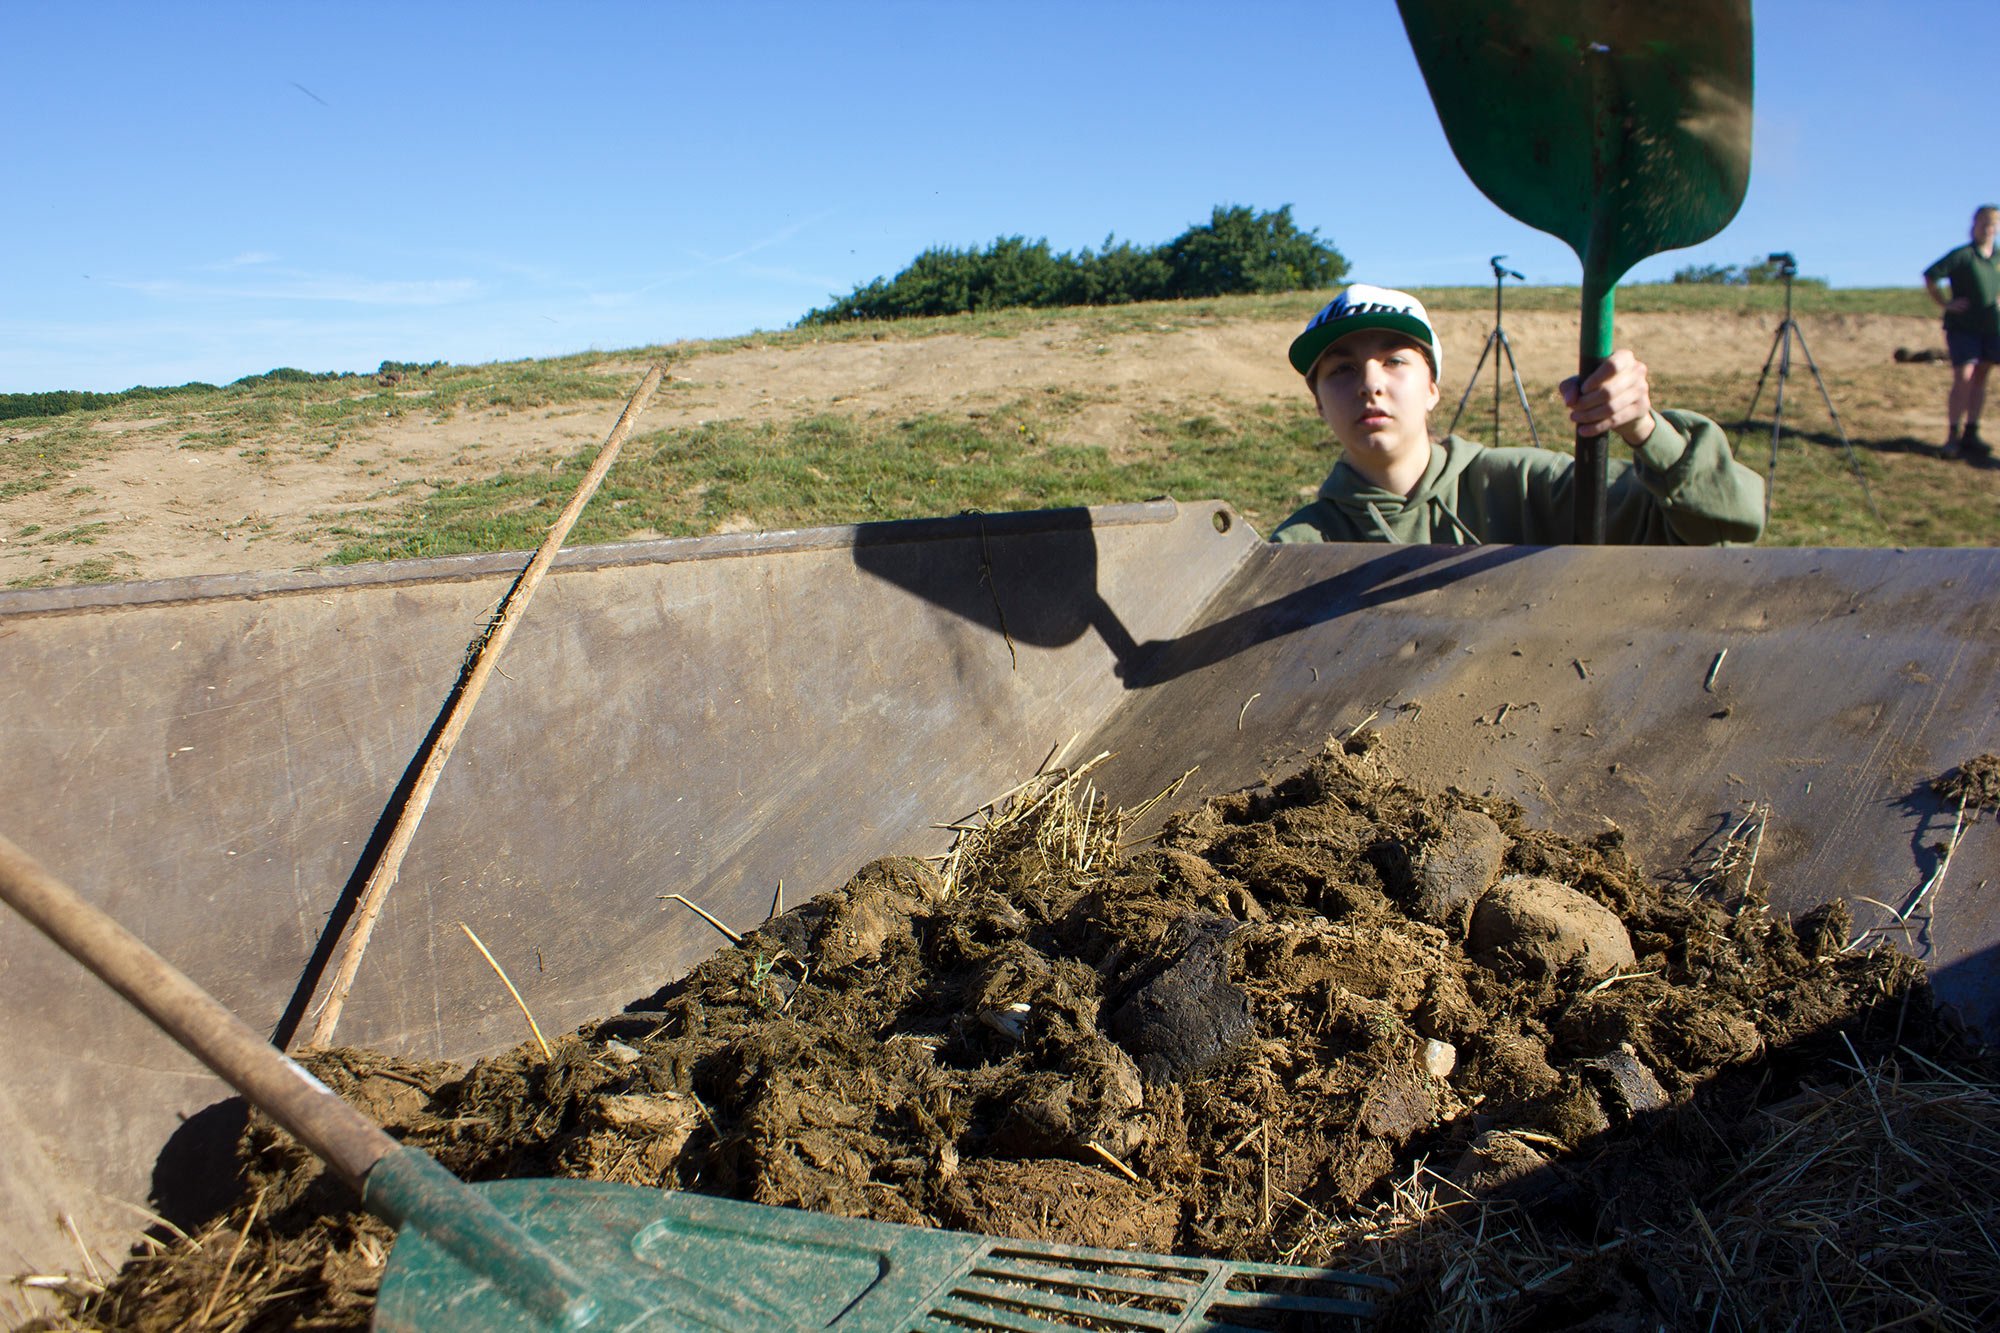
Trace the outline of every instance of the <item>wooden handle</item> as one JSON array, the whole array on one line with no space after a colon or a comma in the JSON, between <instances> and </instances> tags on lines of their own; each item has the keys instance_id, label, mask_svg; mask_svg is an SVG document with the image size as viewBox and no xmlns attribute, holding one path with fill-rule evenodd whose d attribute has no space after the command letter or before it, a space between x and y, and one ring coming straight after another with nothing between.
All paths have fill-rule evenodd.
<instances>
[{"instance_id":1,"label":"wooden handle","mask_svg":"<svg viewBox=\"0 0 2000 1333\"><path fill-rule=\"evenodd\" d=\"M474 643L470 663L447 702L447 715L424 757L415 785L397 818L386 846L365 882L342 958L306 1046L311 1050L331 1046L343 1010L388 894L447 761L506 644L570 530L608 472L642 411L665 377L662 365L650 366L580 484L504 602L492 626Z\"/></svg>"},{"instance_id":2,"label":"wooden handle","mask_svg":"<svg viewBox=\"0 0 2000 1333\"><path fill-rule=\"evenodd\" d=\"M386 1133L275 1048L151 948L81 896L8 839L0 835L0 898L136 1007L231 1086L293 1134L360 1191L370 1168L398 1146Z\"/></svg>"}]
</instances>

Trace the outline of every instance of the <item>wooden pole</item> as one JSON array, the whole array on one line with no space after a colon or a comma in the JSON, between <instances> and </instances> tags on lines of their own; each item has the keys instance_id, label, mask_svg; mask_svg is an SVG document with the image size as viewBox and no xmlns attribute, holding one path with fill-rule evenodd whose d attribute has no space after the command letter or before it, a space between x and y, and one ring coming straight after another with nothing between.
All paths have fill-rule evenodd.
<instances>
[{"instance_id":1,"label":"wooden pole","mask_svg":"<svg viewBox=\"0 0 2000 1333\"><path fill-rule=\"evenodd\" d=\"M654 365L634 392L592 466L476 644L472 660L457 685L448 715L425 756L418 777L359 899L354 924L334 978L306 1044L307 1050L330 1047L346 1000L388 894L445 765L505 645L524 614L528 602L580 514L605 477L641 412L663 379L662 367Z\"/></svg>"}]
</instances>

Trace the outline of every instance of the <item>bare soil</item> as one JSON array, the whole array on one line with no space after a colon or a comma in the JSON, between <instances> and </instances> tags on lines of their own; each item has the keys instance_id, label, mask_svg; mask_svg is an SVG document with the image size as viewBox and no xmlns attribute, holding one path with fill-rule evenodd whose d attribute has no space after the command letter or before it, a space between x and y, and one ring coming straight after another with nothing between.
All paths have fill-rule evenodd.
<instances>
[{"instance_id":1,"label":"bare soil","mask_svg":"<svg viewBox=\"0 0 2000 1333\"><path fill-rule=\"evenodd\" d=\"M346 433L336 449L282 424L214 449L189 438L204 423L157 417L108 418L89 425L99 455L50 488L0 499L0 587L89 554L107 560L118 579L308 567L324 563L341 542L333 528L416 498L443 483L468 481L570 455L607 436L623 397L583 405L464 413L438 420L422 411L422 382L411 379L395 390L412 410ZM850 415L980 412L1050 389L1076 401L1050 442L1120 449L1141 438L1143 417L1166 410L1183 416L1303 398L1299 381L1284 362L1294 320L1245 319L1102 336L1083 324L1058 324L1010 338L952 335L699 352L674 362L674 382L647 411L645 429L715 420L767 421L825 412ZM1897 364L1897 348L1930 348L1939 338L1934 320L1892 316L1833 316L1812 321L1810 350L1841 402L1887 400L1870 426L1878 435L1940 440L1948 368L1934 363ZM1690 379L1735 378L1728 404L1687 404L1714 413L1741 412L1772 344L1773 320L1761 313L1640 314L1621 316L1619 336L1653 367ZM1527 382L1547 387L1574 371L1575 323L1573 316L1521 311L1506 316L1509 339ZM1466 383L1492 323L1485 313L1445 312L1438 317L1449 387ZM52 551L46 535L99 524L83 551ZM644 364L608 358L599 372L636 385ZM49 425L14 421L0 426L8 438L29 443Z\"/></svg>"},{"instance_id":2,"label":"bare soil","mask_svg":"<svg viewBox=\"0 0 2000 1333\"><path fill-rule=\"evenodd\" d=\"M1740 1254L1729 1276L1668 1250L1696 1202L1739 1167L1772 1115L1840 1087L1888 1057L1952 1059L1955 1035L1935 1018L1918 966L1893 949L1848 950L1852 926L1838 903L1788 925L1722 873L1693 891L1663 891L1624 855L1616 833L1583 844L1528 827L1508 802L1416 789L1389 772L1363 736L1343 743L1277 786L1225 797L1171 821L1155 846L1116 858L1116 820L1080 833L1074 802L991 826L951 871L896 856L867 865L843 889L774 919L667 990L556 1042L550 1059L530 1045L464 1070L342 1050L316 1058L317 1073L462 1177L580 1176L1034 1240L1333 1266L1391 1274L1401 1286L1373 1327L1435 1328L1461 1252L1420 1243L1381 1219L1419 1181L1447 1206L1498 1207L1507 1233L1580 1256L1512 1289L1481 1327L1629 1329L1708 1326L1726 1280L1740 1306L1757 1266ZM391 1238L283 1132L254 1118L242 1144L242 1199L196 1240L139 1261L76 1314L91 1327L177 1329L220 1304L231 1328L362 1328ZM1869 1211L1850 1236L1828 1219L1827 1256L1865 1250L1883 1289L1955 1291L1922 1235L1886 1258ZM1994 1210L1972 1167L1936 1161L1912 1174L1938 1218ZM2000 1307L1965 1305L1937 1327L1982 1326ZM1723 1327L1778 1326L1791 1312L1774 1307Z\"/></svg>"}]
</instances>

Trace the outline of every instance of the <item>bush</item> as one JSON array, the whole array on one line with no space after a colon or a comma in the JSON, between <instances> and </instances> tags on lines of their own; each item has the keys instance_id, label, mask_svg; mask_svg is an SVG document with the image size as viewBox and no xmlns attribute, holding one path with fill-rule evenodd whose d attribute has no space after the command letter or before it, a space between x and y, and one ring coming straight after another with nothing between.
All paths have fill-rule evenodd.
<instances>
[{"instance_id":1,"label":"bush","mask_svg":"<svg viewBox=\"0 0 2000 1333\"><path fill-rule=\"evenodd\" d=\"M279 367L267 372L242 377L232 383L232 387L254 387L272 384L297 384L321 382L345 377L346 372L311 372L289 367Z\"/></svg>"},{"instance_id":2,"label":"bush","mask_svg":"<svg viewBox=\"0 0 2000 1333\"><path fill-rule=\"evenodd\" d=\"M1782 281L1781 265L1767 258L1741 266L1731 265L1690 265L1676 271L1670 281L1675 284L1756 285L1775 285ZM1826 288L1829 284L1824 277L1795 276L1793 280L1797 286Z\"/></svg>"},{"instance_id":3,"label":"bush","mask_svg":"<svg viewBox=\"0 0 2000 1333\"><path fill-rule=\"evenodd\" d=\"M1298 232L1287 205L1273 213L1255 214L1245 207L1215 207L1208 225L1191 228L1167 247L1176 297L1201 297L1242 293L1270 293L1331 287L1344 277L1348 266L1340 253L1320 244L1315 232Z\"/></svg>"},{"instance_id":4,"label":"bush","mask_svg":"<svg viewBox=\"0 0 2000 1333\"><path fill-rule=\"evenodd\" d=\"M1195 225L1166 245L1143 249L1108 235L1100 250L1053 254L1045 238L1031 242L1019 235L999 238L984 250L928 249L893 279L878 278L824 308L810 311L797 322L802 327L852 320L954 314L1016 306L1108 305L1140 301L1313 289L1337 285L1347 273L1346 259L1312 230L1299 231L1287 205L1263 214L1241 206L1216 206L1208 223Z\"/></svg>"},{"instance_id":5,"label":"bush","mask_svg":"<svg viewBox=\"0 0 2000 1333\"><path fill-rule=\"evenodd\" d=\"M79 391L48 391L50 392L0 394L0 420L4 420L61 415L73 411L89 410L111 405L119 401L119 395Z\"/></svg>"}]
</instances>

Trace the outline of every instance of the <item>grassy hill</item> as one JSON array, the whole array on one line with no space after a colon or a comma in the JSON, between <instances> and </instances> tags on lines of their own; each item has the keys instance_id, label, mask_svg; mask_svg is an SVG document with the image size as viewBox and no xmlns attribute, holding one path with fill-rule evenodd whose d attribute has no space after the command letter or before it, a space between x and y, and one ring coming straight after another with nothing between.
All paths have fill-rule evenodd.
<instances>
[{"instance_id":1,"label":"grassy hill","mask_svg":"<svg viewBox=\"0 0 2000 1333\"><path fill-rule=\"evenodd\" d=\"M839 325L527 362L397 368L375 376L270 375L222 388L193 387L0 426L0 580L14 586L531 547L561 507L648 361L665 360L671 376L571 541L803 526L955 512L1121 502L1160 496L1226 499L1266 531L1310 493L1334 456L1296 376L1283 366L1284 344L1326 296L1320 292ZM1921 289L1839 290L1799 286L1796 310L1853 456L1795 347L1768 543L1822 545L1982 545L1992 541L2000 475L1936 458L1948 371L1940 363L1898 364L1893 349L1938 344L1934 314ZM1619 331L1652 366L1656 402L1702 410L1729 428L1746 463L1769 471L1772 385L1747 430L1737 433L1783 310L1780 288L1654 285L1620 290ZM1508 288L1505 318L1545 445L1567 449L1553 387L1574 362L1575 289ZM1449 421L1493 317L1491 287L1423 289L1447 342L1445 394L1436 425ZM1492 436L1492 365L1468 403L1464 434ZM1502 443L1528 442L1509 384Z\"/></svg>"}]
</instances>

